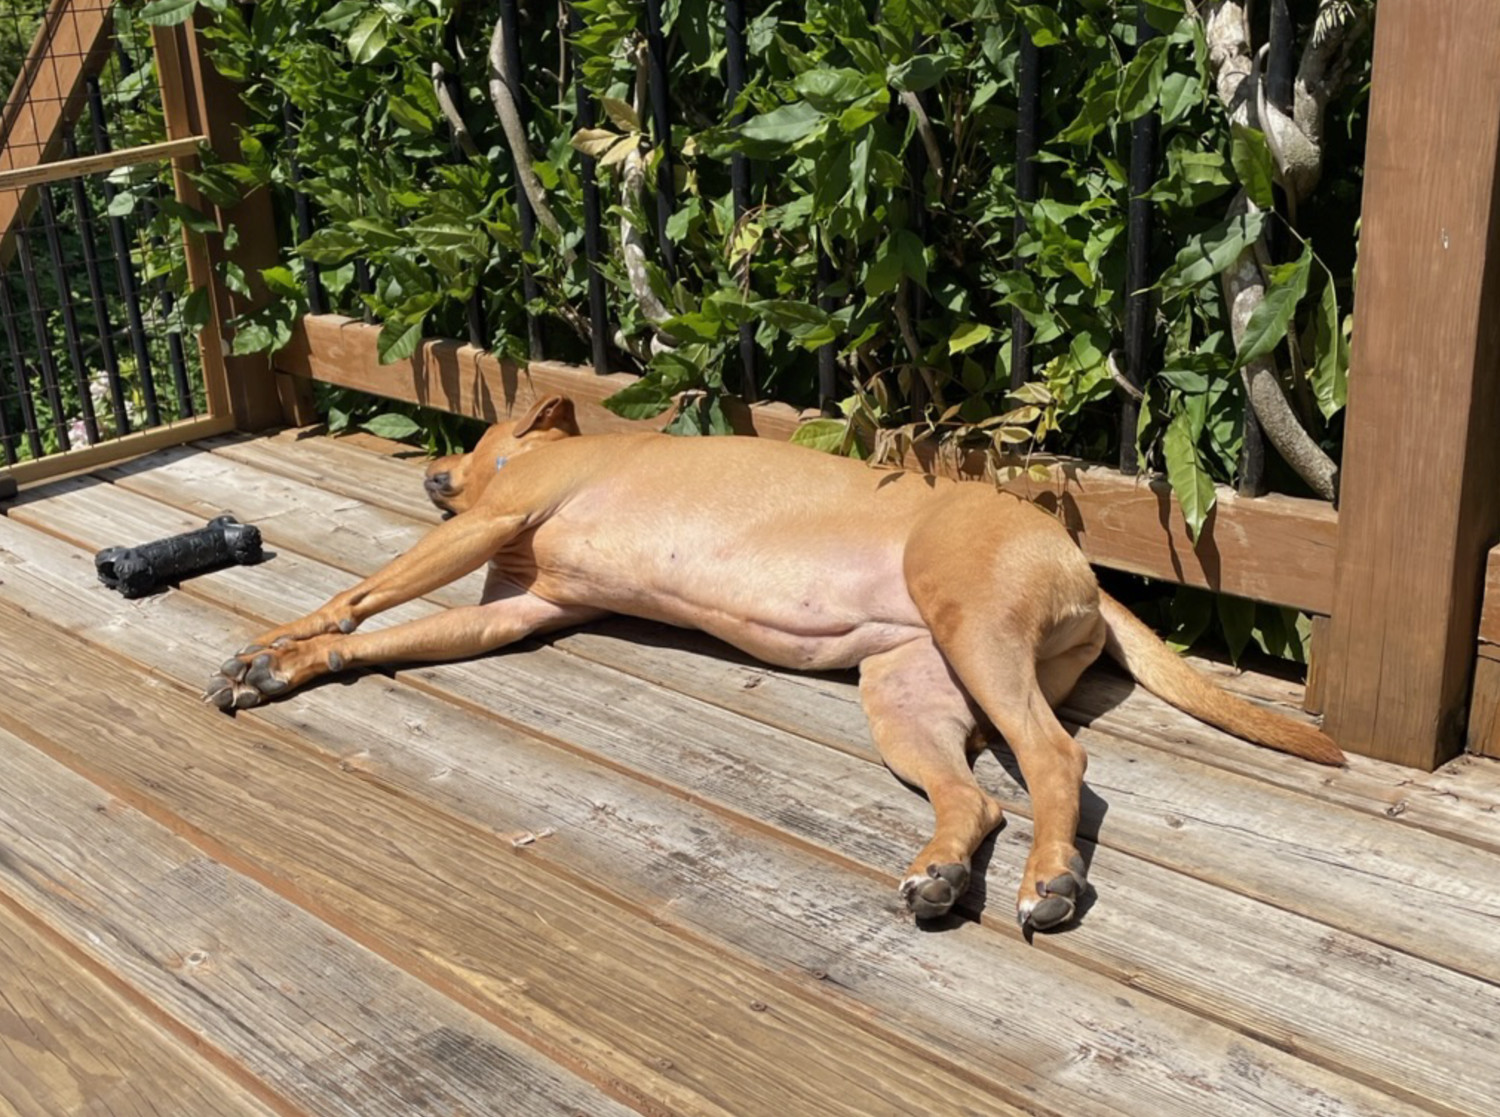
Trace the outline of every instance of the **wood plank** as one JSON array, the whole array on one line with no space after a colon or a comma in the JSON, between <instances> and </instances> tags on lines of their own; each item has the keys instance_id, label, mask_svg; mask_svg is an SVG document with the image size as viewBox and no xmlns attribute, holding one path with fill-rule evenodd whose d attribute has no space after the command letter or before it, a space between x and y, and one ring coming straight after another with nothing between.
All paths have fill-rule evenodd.
<instances>
[{"instance_id":1,"label":"wood plank","mask_svg":"<svg viewBox=\"0 0 1500 1117\"><path fill-rule=\"evenodd\" d=\"M1500 532L1500 439L1500 314L1500 191L1497 187L1500 128L1500 7L1455 0L1387 0L1376 23L1353 355L1341 472L1341 526L1329 652L1326 729L1344 749L1430 770L1461 750L1486 553Z\"/></svg>"},{"instance_id":2,"label":"wood plank","mask_svg":"<svg viewBox=\"0 0 1500 1117\"><path fill-rule=\"evenodd\" d=\"M1500 547L1490 549L1486 559L1482 609L1478 633L1480 642L1487 645L1500 646Z\"/></svg>"},{"instance_id":3,"label":"wood plank","mask_svg":"<svg viewBox=\"0 0 1500 1117\"><path fill-rule=\"evenodd\" d=\"M0 723L129 803L167 820L196 844L589 1078L637 1105L665 1112L816 1112L870 1114L922 1111L934 1094L960 1113L1006 1113L1010 1108L962 1067L915 1055L874 1026L762 967L726 955L599 894L561 871L532 866L506 841L412 803L287 745L288 739L245 720L220 717L185 689L140 676L90 646L5 604L0 615L14 641L0 656L13 697L29 712L23 725L6 707ZM100 694L136 694L132 704L97 701Z\"/></svg>"},{"instance_id":4,"label":"wood plank","mask_svg":"<svg viewBox=\"0 0 1500 1117\"><path fill-rule=\"evenodd\" d=\"M614 1115L627 1112L598 1091L280 897L243 877L6 731L0 731L7 778L0 792L1 895L30 913L154 1018L234 1073L241 1086L274 1093L279 1113L406 1115L418 1099L436 1111L460 1114L523 1113L558 1116L583 1110ZM190 1105L166 1110L195 1115L204 1109Z\"/></svg>"},{"instance_id":5,"label":"wood plank","mask_svg":"<svg viewBox=\"0 0 1500 1117\"><path fill-rule=\"evenodd\" d=\"M1141 744L1334 801L1372 815L1491 849L1500 849L1500 777L1485 781L1480 770L1468 768L1462 778L1426 776L1356 757L1346 769L1333 771L1248 745L1184 716L1116 677L1095 670L1062 710L1074 722L1098 721L1098 728ZM307 491L285 478L226 462L206 461L187 448L158 455L150 461L104 472L122 486L207 517L230 507L285 546L362 576L413 544L429 527L332 494ZM723 702L771 724L833 744L850 738L843 722L817 734L816 694L797 702L793 683L760 691L743 687L744 677L724 691L736 696ZM666 667L659 657L671 659L673 640L694 641L697 637L675 633L661 650L617 640L605 663L634 674L638 662L651 680L672 687L671 672L648 674ZM432 599L446 605L476 602L483 578L478 573L433 593ZM592 638L582 634L559 641L559 646L580 651ZM760 664L761 678L776 674ZM351 486L359 475L352 472L344 479Z\"/></svg>"},{"instance_id":6,"label":"wood plank","mask_svg":"<svg viewBox=\"0 0 1500 1117\"><path fill-rule=\"evenodd\" d=\"M273 1114L271 1109L200 1058L188 1046L131 1005L4 903L0 903L0 1086L0 1098L9 1111L29 1115L117 1114L121 1117L172 1112L210 1115Z\"/></svg>"},{"instance_id":7,"label":"wood plank","mask_svg":"<svg viewBox=\"0 0 1500 1117\"><path fill-rule=\"evenodd\" d=\"M1500 758L1500 661L1485 655L1478 655L1475 660L1475 669L1467 733L1467 747L1470 752L1487 757Z\"/></svg>"},{"instance_id":8,"label":"wood plank","mask_svg":"<svg viewBox=\"0 0 1500 1117\"><path fill-rule=\"evenodd\" d=\"M9 480L12 485L29 485L161 449L233 430L233 418L201 416L176 421L82 447L0 468L0 485Z\"/></svg>"},{"instance_id":9,"label":"wood plank","mask_svg":"<svg viewBox=\"0 0 1500 1117\"><path fill-rule=\"evenodd\" d=\"M14 190L151 162L159 162L193 154L204 136L188 136L182 138L64 160L58 160L39 166L0 170L0 191Z\"/></svg>"},{"instance_id":10,"label":"wood plank","mask_svg":"<svg viewBox=\"0 0 1500 1117\"><path fill-rule=\"evenodd\" d=\"M551 829L525 853L629 895L664 919L716 937L798 973L820 972L819 984L861 1001L891 1028L914 1028L941 1046L985 1065L1029 1036L1029 1068L1068 1064L1079 1037L1077 1020L1106 1014L1112 1035L1132 1034L1129 1062L1155 1081L1166 1069L1147 1067L1161 1049L1215 1068L1187 1039L1143 1040L1167 1025L1136 992L1112 1006L1120 991L1076 970L1061 974L1015 940L969 924L943 936L912 935L905 917L890 911L894 865L925 837L926 809L873 766L839 756L833 770L819 760L837 754L784 740L776 748L754 739L739 744L708 727L713 740L726 742L713 766L735 765L758 820L787 815L845 835L843 853L881 868L878 875L816 860L795 846L778 848L689 801L677 800L649 784L632 788L607 770L492 724L475 729L475 715L384 685L352 703L340 687L318 687L253 715L289 727L331 752L344 767L441 805L501 834ZM1485 1027L1495 1005L1493 989L1102 849L1093 855L1093 878L1113 904L1110 915L1057 940L1064 956L1090 931L1110 949L1084 948L1092 969L1115 969L1135 987L1201 1003L1253 1035L1268 1028L1275 1043L1317 1053L1321 1061L1351 1060L1363 1073L1396 1080L1398 1091L1438 1090L1451 1099L1449 1038L1472 1016ZM184 594L169 594L146 612L107 596L74 607L60 600L70 584L64 560L45 561L47 544L11 530L0 537L22 563L0 591L30 608L51 596L64 624L130 653L145 655L165 675L216 657L213 642L242 638L199 616L203 607ZM675 742L656 742L683 771L691 798L714 795L725 780ZM1389 1054L1423 1004L1444 1006L1409 1068ZM1248 980L1264 964L1322 976L1291 994ZM1140 1095L1128 1111L1198 1110L1202 1099L1191 1093L1174 1103ZM1098 1085L1106 1093L1133 1098L1141 1088L1115 1065ZM1008 857L1022 852L1030 832L1015 819L1004 837ZM1200 967L1196 943L1233 941L1244 949L1216 950ZM28 581L57 578L39 599L16 598ZM202 581L242 581L259 571L237 567ZM601 698L614 709L633 701L629 689ZM1185 907L1182 920L1161 920L1164 905ZM1246 1104L1270 1107L1269 1095L1258 1091ZM1010 1006L1001 1019L986 1007L1002 1001ZM1215 1026L1188 1020L1188 1034ZM190 656L182 641L209 645ZM830 802L823 788L840 787L839 801ZM1219 1082L1219 1068L1193 1072ZM484 663L453 669L481 673Z\"/></svg>"},{"instance_id":11,"label":"wood plank","mask_svg":"<svg viewBox=\"0 0 1500 1117\"><path fill-rule=\"evenodd\" d=\"M1243 500L1225 488L1196 548L1165 481L1124 476L1115 471L1073 460L1049 458L1032 463L1049 466L1049 480L1040 483L1023 477L1005 486L1059 516L1093 563L1131 572L1326 614L1330 607L1338 514L1324 503L1279 496ZM379 327L332 314L302 318L291 343L274 357L278 368L292 374L491 421L518 413L541 395L559 391L573 397L584 433L659 427L666 421L626 421L601 406L604 399L635 380L626 373L599 376L590 368L535 361L524 367L455 341L428 341L410 359L381 366L375 353ZM757 404L732 417L739 432L788 439L799 423L799 413L782 404ZM926 448L910 465L968 479L984 476L981 456L954 459Z\"/></svg>"}]
</instances>

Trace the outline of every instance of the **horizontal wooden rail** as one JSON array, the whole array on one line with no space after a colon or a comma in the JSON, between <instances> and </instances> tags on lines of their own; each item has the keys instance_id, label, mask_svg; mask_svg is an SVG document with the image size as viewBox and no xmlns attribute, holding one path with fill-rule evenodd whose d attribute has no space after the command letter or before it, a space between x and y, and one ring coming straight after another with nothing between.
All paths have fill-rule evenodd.
<instances>
[{"instance_id":1,"label":"horizontal wooden rail","mask_svg":"<svg viewBox=\"0 0 1500 1117\"><path fill-rule=\"evenodd\" d=\"M1224 487L1196 549L1167 483L1069 459L1032 459L1047 467L1047 481L1019 478L1005 487L1059 515L1091 561L1105 567L1323 614L1331 608L1338 516L1323 502L1278 496L1245 499ZM280 372L489 421L507 416L553 391L573 398L585 433L659 427L663 421L634 421L615 416L602 401L636 379L626 373L596 375L591 368L550 362L517 363L455 341L426 341L411 358L381 366L376 348L379 327L336 315L306 316L274 362ZM802 414L784 404L756 404L734 408L729 418L739 432L786 440L802 421ZM944 454L930 447L918 450L909 465L949 476L974 479L983 475L982 456Z\"/></svg>"},{"instance_id":2,"label":"horizontal wooden rail","mask_svg":"<svg viewBox=\"0 0 1500 1117\"><path fill-rule=\"evenodd\" d=\"M66 474L94 468L189 441L225 433L235 428L233 416L198 416L177 421L37 459L25 461L9 467L0 467L0 500L17 487L57 478Z\"/></svg>"},{"instance_id":3,"label":"horizontal wooden rail","mask_svg":"<svg viewBox=\"0 0 1500 1117\"><path fill-rule=\"evenodd\" d=\"M193 155L206 137L190 136L146 145L9 170L0 170L0 191L29 187L151 162L157 162Z\"/></svg>"}]
</instances>

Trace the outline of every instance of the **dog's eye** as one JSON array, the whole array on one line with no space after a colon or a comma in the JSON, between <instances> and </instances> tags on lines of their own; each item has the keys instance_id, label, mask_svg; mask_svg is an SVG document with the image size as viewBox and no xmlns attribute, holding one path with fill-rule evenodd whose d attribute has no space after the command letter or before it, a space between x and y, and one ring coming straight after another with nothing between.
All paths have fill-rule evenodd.
<instances>
[{"instance_id":1,"label":"dog's eye","mask_svg":"<svg viewBox=\"0 0 1500 1117\"><path fill-rule=\"evenodd\" d=\"M504 456L496 457L495 468L497 471L503 467L504 467L508 459Z\"/></svg>"}]
</instances>

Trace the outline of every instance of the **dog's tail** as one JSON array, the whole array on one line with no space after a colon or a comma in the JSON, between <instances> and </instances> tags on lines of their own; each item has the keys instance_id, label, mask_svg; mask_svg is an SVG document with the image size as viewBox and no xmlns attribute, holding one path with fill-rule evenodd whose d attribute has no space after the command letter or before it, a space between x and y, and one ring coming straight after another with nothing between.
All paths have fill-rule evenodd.
<instances>
[{"instance_id":1,"label":"dog's tail","mask_svg":"<svg viewBox=\"0 0 1500 1117\"><path fill-rule=\"evenodd\" d=\"M1144 687L1173 706L1209 724L1247 740L1319 763L1342 766L1345 757L1330 738L1314 727L1265 710L1219 688L1175 654L1127 608L1101 591L1100 610L1107 627L1106 651Z\"/></svg>"}]
</instances>

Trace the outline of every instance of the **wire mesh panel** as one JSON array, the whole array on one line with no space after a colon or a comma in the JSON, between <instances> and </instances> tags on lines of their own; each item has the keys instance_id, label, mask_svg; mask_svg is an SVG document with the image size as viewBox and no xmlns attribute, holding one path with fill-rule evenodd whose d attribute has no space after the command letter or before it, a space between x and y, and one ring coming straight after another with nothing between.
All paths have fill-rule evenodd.
<instances>
[{"instance_id":1,"label":"wire mesh panel","mask_svg":"<svg viewBox=\"0 0 1500 1117\"><path fill-rule=\"evenodd\" d=\"M0 462L8 467L202 415L206 406L200 352L184 319L187 263L182 227L183 209L176 200L150 30L124 6L96 0L0 0L0 76L9 90L0 121Z\"/></svg>"}]
</instances>

